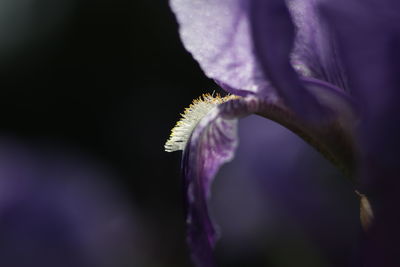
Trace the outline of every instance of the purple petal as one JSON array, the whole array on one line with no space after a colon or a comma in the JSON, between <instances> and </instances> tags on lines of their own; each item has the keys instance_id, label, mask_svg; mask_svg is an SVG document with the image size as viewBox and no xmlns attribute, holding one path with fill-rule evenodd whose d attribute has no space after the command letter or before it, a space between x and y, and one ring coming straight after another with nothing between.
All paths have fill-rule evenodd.
<instances>
[{"instance_id":1,"label":"purple petal","mask_svg":"<svg viewBox=\"0 0 400 267\"><path fill-rule=\"evenodd\" d=\"M209 216L207 202L210 195L210 186L220 166L233 158L237 145L236 126L238 118L255 113L277 122L291 130L315 147L336 164L349 172L352 171L354 160L354 150L351 137L351 133L355 118L351 100L339 89L334 89L319 82L308 80L303 82L305 87L318 99L319 103L336 114L335 120L317 127L305 123L280 101L276 99L261 99L253 97L240 98L221 104L202 119L196 127L184 151L182 166L185 183L186 199L186 207L188 230L188 241L192 254L193 259L198 266L215 266L212 253L217 237L212 221Z\"/></svg>"},{"instance_id":2,"label":"purple petal","mask_svg":"<svg viewBox=\"0 0 400 267\"><path fill-rule=\"evenodd\" d=\"M348 84L347 79L339 53L337 46L335 34L329 26L324 20L319 9L320 0L312 0L302 1L290 0L288 3L289 10L293 18L294 23L296 27L296 32L295 45L292 54L292 64L297 71L303 76L307 77L311 77L328 82L342 89L348 90Z\"/></svg>"},{"instance_id":3,"label":"purple petal","mask_svg":"<svg viewBox=\"0 0 400 267\"><path fill-rule=\"evenodd\" d=\"M338 45L343 55L343 61L349 73L349 82L353 93L359 101L363 112L363 120L359 128L358 138L360 138L361 158L359 173L363 189L369 198L375 215L375 222L372 226L367 241L366 266L400 266L400 248L398 244L400 237L400 217L398 213L398 196L400 192L399 168L400 134L400 112L399 108L400 90L399 70L400 55L398 50L400 43L400 3L396 1L338 1L331 5L325 5L324 10L332 26L340 37Z\"/></svg>"},{"instance_id":4,"label":"purple petal","mask_svg":"<svg viewBox=\"0 0 400 267\"><path fill-rule=\"evenodd\" d=\"M197 266L215 266L212 253L212 250L215 244L217 236L208 212L207 203L210 193L210 186L216 173L221 165L232 159L237 146L237 117L244 116L253 112L255 107L251 101L234 100L220 105L219 108L215 109L200 121L193 133L184 151L182 165L183 173L185 181L187 223L188 227L188 242L192 253L192 257Z\"/></svg>"},{"instance_id":5,"label":"purple petal","mask_svg":"<svg viewBox=\"0 0 400 267\"><path fill-rule=\"evenodd\" d=\"M302 85L297 74L291 64L290 59L295 40L295 26L285 1L277 0L255 0L251 1L250 16L250 21L251 33L254 40L254 53L258 59L265 77L268 77L272 85L278 91L280 96L284 99L285 103L299 115L309 121L319 123L323 120L326 120L329 116L312 95Z\"/></svg>"},{"instance_id":6,"label":"purple petal","mask_svg":"<svg viewBox=\"0 0 400 267\"><path fill-rule=\"evenodd\" d=\"M265 95L273 93L264 75L254 54L252 37L250 33L249 16L249 0L243 0L170 0L171 7L175 13L180 27L180 32L181 38L185 47L199 63L203 70L207 76L220 82L227 85L226 89L232 88L239 90Z\"/></svg>"},{"instance_id":7,"label":"purple petal","mask_svg":"<svg viewBox=\"0 0 400 267\"><path fill-rule=\"evenodd\" d=\"M260 97L266 97L276 96L276 90L289 106L307 120L319 122L328 116L318 103L307 91L302 85L292 64L303 73L308 72L308 76L322 79L340 87L345 85L341 65L336 56L333 43L324 39L328 36L317 19L315 9L315 1L307 1L302 5L295 2L290 2L290 13L284 1L278 0L217 0L204 1L172 0L170 2L179 22L182 41L186 48L200 64L206 75L215 80L228 92L243 96L250 94L254 94ZM292 60L292 50L296 41L296 45ZM297 26L297 35L295 35L295 27L293 19Z\"/></svg>"},{"instance_id":8,"label":"purple petal","mask_svg":"<svg viewBox=\"0 0 400 267\"><path fill-rule=\"evenodd\" d=\"M292 229L283 229L288 224L295 225L296 231L304 231L317 255L307 255L307 251L299 258L294 258L284 266L339 266L356 267L357 265L349 263L355 248L354 243L358 237L357 199L349 184L329 162L320 157L313 149L292 133L277 124L255 116L250 116L239 121L239 134L240 142L234 160L221 169L216 178L211 205L223 235L217 246L218 256L222 259L229 257L229 262L235 262L246 257L252 259L262 259L258 265L242 263L235 266L268 266L279 257L286 259L291 256L289 248L294 242L285 240L279 255L275 255L282 238L296 239ZM303 260L322 256L324 262L311 264L309 260ZM294 249L297 256L301 252L304 245L298 244ZM274 249L265 251L266 244ZM282 218L282 214L288 214L288 218Z\"/></svg>"},{"instance_id":9,"label":"purple petal","mask_svg":"<svg viewBox=\"0 0 400 267\"><path fill-rule=\"evenodd\" d=\"M354 133L359 117L357 106L353 99L341 90L329 84L316 80L308 78L302 80L302 84L323 108L333 114L331 118L318 124L309 123L289 108L282 103L273 103L269 104L264 101L259 106L258 114L274 121L282 125L301 137L340 169L352 180L355 166L356 146L354 139Z\"/></svg>"}]
</instances>

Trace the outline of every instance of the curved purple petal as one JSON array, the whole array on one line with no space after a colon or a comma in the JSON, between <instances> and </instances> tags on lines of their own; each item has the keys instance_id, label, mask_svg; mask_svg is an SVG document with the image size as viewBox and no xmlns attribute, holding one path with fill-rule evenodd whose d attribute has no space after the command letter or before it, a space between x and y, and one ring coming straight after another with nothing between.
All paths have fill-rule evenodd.
<instances>
[{"instance_id":1,"label":"curved purple petal","mask_svg":"<svg viewBox=\"0 0 400 267\"><path fill-rule=\"evenodd\" d=\"M254 43L254 52L262 68L263 73L270 81L273 86L278 92L288 106L292 109L300 116L311 122L318 123L329 118L330 114L326 112L311 94L306 89L300 81L298 75L291 64L290 58L295 42L295 26L288 8L285 1L279 0L253 0L249 11L251 32Z\"/></svg>"},{"instance_id":2,"label":"curved purple petal","mask_svg":"<svg viewBox=\"0 0 400 267\"><path fill-rule=\"evenodd\" d=\"M398 212L398 196L400 192L400 159L399 155L400 147L400 110L399 106L400 94L400 80L399 76L400 62L399 46L400 42L400 2L391 0L383 1L375 1L371 0L363 1L345 1L339 0L333 4L325 3L324 10L332 26L339 35L338 44L343 56L343 61L348 71L349 82L355 97L359 100L363 113L363 120L359 128L358 136L360 140L361 153L359 174L363 190L369 197L375 217L367 238L366 266L400 266L400 248L398 244L400 237L400 216Z\"/></svg>"},{"instance_id":3,"label":"curved purple petal","mask_svg":"<svg viewBox=\"0 0 400 267\"><path fill-rule=\"evenodd\" d=\"M336 37L333 31L325 21L319 9L319 4L323 1L319 0L309 0L303 1L291 0L287 2L288 7L296 27L296 34L294 47L291 60L293 66L301 76L307 77L311 77L325 81L347 91L348 91L348 83L344 68L338 51Z\"/></svg>"},{"instance_id":4,"label":"curved purple petal","mask_svg":"<svg viewBox=\"0 0 400 267\"><path fill-rule=\"evenodd\" d=\"M237 145L236 126L238 118L254 113L275 121L297 134L346 172L351 173L353 168L354 158L354 150L351 137L355 119L351 100L339 89L334 89L323 84L312 80L304 80L304 85L316 98L323 106L335 113L335 119L317 127L306 123L280 101L276 99L262 99L251 96L232 100L219 105L204 117L195 128L184 150L182 167L185 184L186 200L186 211L188 230L188 240L194 262L199 266L215 266L212 251L216 241L217 237L212 221L209 216L207 202L210 195L210 186L220 166L233 158Z\"/></svg>"},{"instance_id":5,"label":"curved purple petal","mask_svg":"<svg viewBox=\"0 0 400 267\"><path fill-rule=\"evenodd\" d=\"M212 222L209 216L207 205L207 201L210 194L210 186L216 173L221 165L229 161L233 158L237 145L237 117L248 115L254 111L256 107L252 101L234 100L223 104L213 110L205 117L198 124L193 132L188 144L184 150L182 166L185 184L186 200L186 217L188 229L188 243L192 253L192 257L197 266L215 266L213 258L212 250L215 244L217 236Z\"/></svg>"},{"instance_id":6,"label":"curved purple petal","mask_svg":"<svg viewBox=\"0 0 400 267\"><path fill-rule=\"evenodd\" d=\"M260 67L253 50L253 41L250 33L249 16L249 3L252 1L244 0L170 0L171 7L176 15L180 28L180 32L181 38L185 47L193 56L198 62L207 76L220 82L227 85L226 89L231 93L236 93L228 90L230 88L265 95L272 94L273 92Z\"/></svg>"},{"instance_id":7,"label":"curved purple petal","mask_svg":"<svg viewBox=\"0 0 400 267\"><path fill-rule=\"evenodd\" d=\"M207 0L190 1L186 0L170 0L171 6L176 15L180 28L181 37L185 47L199 63L207 76L214 79L222 88L231 93L243 96L250 94L255 94L260 97L270 96L276 96L275 88L286 103L302 116L311 120L325 118L325 112L299 82L298 75L292 66L303 76L312 77L326 81L341 88L347 88L346 82L333 40L329 34L328 30L318 18L317 5L320 0L294 1L268 0Z\"/></svg>"}]
</instances>

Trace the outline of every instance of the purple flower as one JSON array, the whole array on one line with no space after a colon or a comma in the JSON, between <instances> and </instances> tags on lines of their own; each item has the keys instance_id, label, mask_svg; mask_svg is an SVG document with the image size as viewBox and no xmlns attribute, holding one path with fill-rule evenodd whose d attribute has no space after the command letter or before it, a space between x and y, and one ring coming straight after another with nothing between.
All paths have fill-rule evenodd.
<instances>
[{"instance_id":1,"label":"purple flower","mask_svg":"<svg viewBox=\"0 0 400 267\"><path fill-rule=\"evenodd\" d=\"M398 107L400 79L398 73L400 34L400 4L393 0L379 1L367 0L340 0L333 2L322 0L171 0L170 4L177 17L182 40L186 48L199 63L205 73L231 95L224 97L206 95L195 101L185 112L182 119L172 131L171 137L166 144L166 151L183 150L182 168L185 181L188 239L194 262L199 266L215 266L212 250L217 238L207 207L211 183L220 166L233 158L237 144L236 126L239 118L252 114L256 114L277 122L297 134L319 151L345 173L354 183L354 187L361 196L361 220L368 233L365 246L365 261L365 266L400 266L396 264L399 235L396 196L399 186L399 168L400 135ZM369 225L373 216L372 209L375 215L372 226ZM372 208L364 194L368 195Z\"/></svg>"}]
</instances>

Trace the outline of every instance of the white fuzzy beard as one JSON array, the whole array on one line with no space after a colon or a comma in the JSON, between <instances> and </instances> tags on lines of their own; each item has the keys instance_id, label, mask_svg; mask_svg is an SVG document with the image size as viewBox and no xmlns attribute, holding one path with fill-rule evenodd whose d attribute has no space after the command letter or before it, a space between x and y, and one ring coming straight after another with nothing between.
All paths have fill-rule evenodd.
<instances>
[{"instance_id":1,"label":"white fuzzy beard","mask_svg":"<svg viewBox=\"0 0 400 267\"><path fill-rule=\"evenodd\" d=\"M205 94L200 97L194 100L190 106L184 110L184 114L181 114L182 118L177 122L175 126L172 130L169 138L164 147L166 152L171 152L184 149L194 129L202 118L208 114L212 109L216 107L220 104L232 99L236 96L230 96L220 97L219 95L213 96L209 94Z\"/></svg>"}]
</instances>

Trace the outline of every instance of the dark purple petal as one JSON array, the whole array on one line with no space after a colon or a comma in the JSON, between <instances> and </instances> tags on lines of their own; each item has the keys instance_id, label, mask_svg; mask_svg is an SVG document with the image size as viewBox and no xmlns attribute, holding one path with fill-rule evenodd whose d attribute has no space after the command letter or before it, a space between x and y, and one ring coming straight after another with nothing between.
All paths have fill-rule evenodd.
<instances>
[{"instance_id":1,"label":"dark purple petal","mask_svg":"<svg viewBox=\"0 0 400 267\"><path fill-rule=\"evenodd\" d=\"M375 220L368 234L366 251L365 256L366 266L400 266L400 248L399 244L400 234L400 220L398 198L400 191L400 158L399 154L400 148L400 110L399 106L400 94L400 78L399 74L400 64L400 55L399 51L400 39L400 1L375 1L369 0L367 1L337 1L333 4L325 4L324 10L332 26L338 34L338 44L343 56L343 61L348 71L349 82L352 92L359 101L363 112L363 120L359 128L358 136L360 139L361 159L359 172L362 188L369 198L375 215Z\"/></svg>"},{"instance_id":2,"label":"dark purple petal","mask_svg":"<svg viewBox=\"0 0 400 267\"><path fill-rule=\"evenodd\" d=\"M274 121L282 125L298 135L320 152L340 169L351 179L353 179L356 161L355 160L357 148L354 139L354 131L359 119L358 111L355 109L356 105L352 98L351 98L341 90L323 82L312 79L303 79L302 84L307 90L325 110L333 114L331 118L318 124L309 123L282 103L275 103L269 104L264 101L259 106L258 114Z\"/></svg>"},{"instance_id":3,"label":"dark purple petal","mask_svg":"<svg viewBox=\"0 0 400 267\"><path fill-rule=\"evenodd\" d=\"M357 199L350 183L341 176L334 166L320 156L302 140L286 129L275 123L256 116L250 116L239 121L239 134L240 142L234 160L222 168L216 177L211 205L215 217L222 230L222 237L217 246L218 257L222 259L229 257L230 263L244 258L252 260L261 258L260 264L246 264L245 260L235 266L267 266L281 256L286 264L279 264L271 266L321 266L354 267L359 266L348 262L353 256L359 228ZM308 252L302 249L308 245L293 242L297 235L290 229L284 228L293 224L295 231L301 231L312 244L315 255L306 256ZM317 263L309 261L318 257L324 262ZM299 244L294 248L289 249L294 243ZM289 216L282 219L282 214ZM273 249L265 250L266 246Z\"/></svg>"},{"instance_id":4,"label":"dark purple petal","mask_svg":"<svg viewBox=\"0 0 400 267\"><path fill-rule=\"evenodd\" d=\"M352 141L352 129L356 118L352 106L351 100L340 90L312 80L307 80L303 82L305 88L314 95L321 105L335 114L335 119L318 126L307 124L293 112L277 99L260 99L252 96L244 98L235 99L219 105L201 120L194 130L184 151L182 166L185 183L188 233L188 241L192 254L193 259L198 266L215 266L212 253L217 237L213 224L209 216L207 202L210 195L210 186L220 166L233 158L237 144L236 129L237 118L255 113L277 122L281 124L297 134L321 152L329 159L350 175L353 169L354 157L354 149Z\"/></svg>"},{"instance_id":5,"label":"dark purple petal","mask_svg":"<svg viewBox=\"0 0 400 267\"><path fill-rule=\"evenodd\" d=\"M323 120L326 120L329 116L312 95L304 88L299 79L298 75L293 68L290 61L291 52L292 52L295 40L295 26L292 20L291 15L286 5L285 1L277 0L255 0L251 2L250 13L250 24L252 37L254 41L254 52L262 68L264 76L268 78L273 86L278 92L288 106L296 112L299 116L315 123L319 123Z\"/></svg>"}]
</instances>

